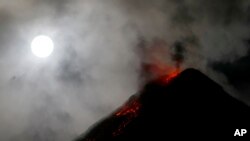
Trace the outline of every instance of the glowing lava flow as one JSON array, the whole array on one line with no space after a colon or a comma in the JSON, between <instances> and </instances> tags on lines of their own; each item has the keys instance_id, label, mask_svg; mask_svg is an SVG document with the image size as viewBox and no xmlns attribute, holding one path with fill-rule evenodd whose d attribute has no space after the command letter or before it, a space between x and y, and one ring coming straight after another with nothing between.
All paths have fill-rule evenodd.
<instances>
[{"instance_id":1,"label":"glowing lava flow","mask_svg":"<svg viewBox=\"0 0 250 141\"><path fill-rule=\"evenodd\" d=\"M139 97L132 97L129 101L129 102L125 104L122 108L115 113L115 116L119 118L125 118L121 124L118 127L112 134L113 136L117 136L121 134L122 134L124 128L135 118L139 115L139 112L141 108L141 104L138 98ZM164 74L164 68L160 68L159 66L150 66L151 71L158 75L161 75L161 76L157 81L162 84L167 84L177 76L180 72L179 68L166 75L163 75L161 74ZM167 72L169 72L168 70Z\"/></svg>"},{"instance_id":2,"label":"glowing lava flow","mask_svg":"<svg viewBox=\"0 0 250 141\"><path fill-rule=\"evenodd\" d=\"M137 98L138 97L131 97L134 99L132 99L125 105L116 113L115 114L116 117L124 117L126 118L119 126L117 130L113 132L113 136L117 136L121 134L123 129L132 121L132 119L136 118L138 115L141 105Z\"/></svg>"},{"instance_id":3,"label":"glowing lava flow","mask_svg":"<svg viewBox=\"0 0 250 141\"><path fill-rule=\"evenodd\" d=\"M156 80L162 84L166 84L170 82L174 78L180 73L180 69L178 68L166 67L168 66L162 65L146 65L144 66L147 71L151 74L155 75L156 79L157 78Z\"/></svg>"},{"instance_id":4,"label":"glowing lava flow","mask_svg":"<svg viewBox=\"0 0 250 141\"><path fill-rule=\"evenodd\" d=\"M137 110L138 111L140 107L140 103L135 99L134 99L127 105L126 105L123 107L122 108L119 112L116 113L116 116L124 116L129 114L133 114L133 115L137 114Z\"/></svg>"},{"instance_id":5,"label":"glowing lava flow","mask_svg":"<svg viewBox=\"0 0 250 141\"><path fill-rule=\"evenodd\" d=\"M177 70L174 71L169 74L164 76L159 79L159 83L160 82L164 84L166 84L173 80L176 76L177 77L180 72L178 68Z\"/></svg>"}]
</instances>

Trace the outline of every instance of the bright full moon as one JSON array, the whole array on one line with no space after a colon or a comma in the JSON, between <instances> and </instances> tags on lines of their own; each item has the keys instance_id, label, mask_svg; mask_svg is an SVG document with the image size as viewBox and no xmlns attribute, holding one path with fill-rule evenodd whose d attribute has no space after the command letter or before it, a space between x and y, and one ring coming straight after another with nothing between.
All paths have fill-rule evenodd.
<instances>
[{"instance_id":1,"label":"bright full moon","mask_svg":"<svg viewBox=\"0 0 250 141\"><path fill-rule=\"evenodd\" d=\"M54 48L54 44L51 38L47 36L43 35L42 35L35 37L32 42L31 45L31 49L33 54L38 57L43 58L45 58L49 56L53 52Z\"/></svg>"}]
</instances>

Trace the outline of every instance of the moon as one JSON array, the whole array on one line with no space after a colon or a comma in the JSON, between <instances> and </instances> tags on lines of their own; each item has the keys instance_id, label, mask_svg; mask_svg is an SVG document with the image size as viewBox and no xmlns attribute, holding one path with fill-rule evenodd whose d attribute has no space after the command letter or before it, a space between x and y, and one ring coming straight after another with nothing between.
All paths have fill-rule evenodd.
<instances>
[{"instance_id":1,"label":"moon","mask_svg":"<svg viewBox=\"0 0 250 141\"><path fill-rule=\"evenodd\" d=\"M48 36L44 35L41 35L37 36L32 40L31 45L31 50L34 55L40 58L45 58L51 55L54 49L54 45L53 40Z\"/></svg>"}]
</instances>

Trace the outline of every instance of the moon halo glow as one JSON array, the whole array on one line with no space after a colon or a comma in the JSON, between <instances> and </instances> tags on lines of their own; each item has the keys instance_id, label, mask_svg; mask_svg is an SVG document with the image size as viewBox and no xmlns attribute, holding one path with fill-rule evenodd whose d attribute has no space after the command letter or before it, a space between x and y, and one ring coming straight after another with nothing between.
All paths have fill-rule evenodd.
<instances>
[{"instance_id":1,"label":"moon halo glow","mask_svg":"<svg viewBox=\"0 0 250 141\"><path fill-rule=\"evenodd\" d=\"M31 50L34 55L40 58L45 58L51 55L54 49L54 45L53 40L49 37L44 35L41 35L37 36L32 40L31 45Z\"/></svg>"}]
</instances>

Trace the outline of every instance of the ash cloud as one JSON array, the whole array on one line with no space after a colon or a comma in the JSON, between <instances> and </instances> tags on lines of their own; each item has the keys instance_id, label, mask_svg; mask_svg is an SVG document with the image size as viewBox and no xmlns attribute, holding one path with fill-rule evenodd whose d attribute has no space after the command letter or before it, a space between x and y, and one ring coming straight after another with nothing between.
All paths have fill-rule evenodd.
<instances>
[{"instance_id":1,"label":"ash cloud","mask_svg":"<svg viewBox=\"0 0 250 141\"><path fill-rule=\"evenodd\" d=\"M71 140L84 131L92 124L118 107L131 95L139 89L142 71L141 64L145 63L154 64L156 58L164 64L184 69L190 67L197 68L213 78L227 89L232 88L224 73L213 68L214 63L233 63L248 55L249 46L245 42L249 37L249 12L250 2L243 0L134 0L108 0L104 1L98 0L22 0L15 2L7 0L0 0L0 66L1 70L0 81L0 140L10 141L14 140L37 141L62 141ZM33 37L40 34L45 34L52 37L55 43L55 51L49 58L42 60L34 57L30 52L29 45ZM155 53L153 58L144 54L144 50L154 50L155 48L164 51ZM230 90L231 94L237 93L236 90Z\"/></svg>"}]
</instances>

